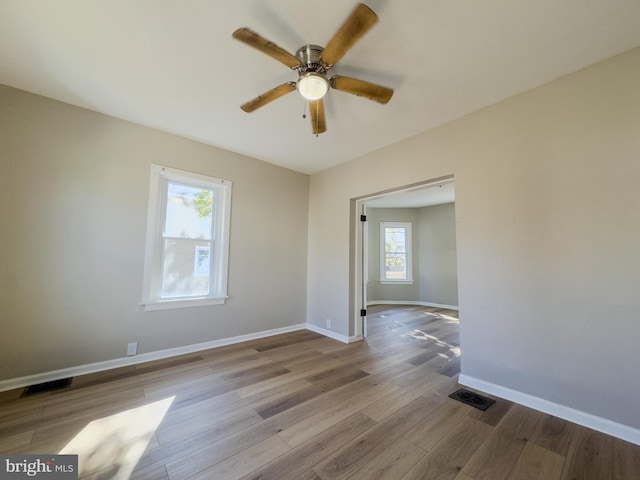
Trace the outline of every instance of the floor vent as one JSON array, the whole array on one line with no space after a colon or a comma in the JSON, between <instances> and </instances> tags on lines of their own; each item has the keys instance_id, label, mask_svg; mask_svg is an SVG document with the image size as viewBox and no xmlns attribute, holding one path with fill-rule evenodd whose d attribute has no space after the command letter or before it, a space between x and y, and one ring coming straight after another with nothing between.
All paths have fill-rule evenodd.
<instances>
[{"instance_id":1,"label":"floor vent","mask_svg":"<svg viewBox=\"0 0 640 480\"><path fill-rule=\"evenodd\" d=\"M72 378L67 378L63 379L57 380L29 386L25 388L21 396L22 397L63 389L69 387L71 384Z\"/></svg>"},{"instance_id":2,"label":"floor vent","mask_svg":"<svg viewBox=\"0 0 640 480\"><path fill-rule=\"evenodd\" d=\"M454 399L479 409L483 411L487 410L489 407L495 403L495 400L488 398L465 389L459 389L459 390L449 395L450 398Z\"/></svg>"}]
</instances>

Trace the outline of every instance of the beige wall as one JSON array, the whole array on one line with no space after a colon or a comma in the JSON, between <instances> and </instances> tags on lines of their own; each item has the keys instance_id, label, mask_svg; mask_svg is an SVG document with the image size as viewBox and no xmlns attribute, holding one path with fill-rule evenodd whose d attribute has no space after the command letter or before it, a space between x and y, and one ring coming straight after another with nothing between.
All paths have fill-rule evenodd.
<instances>
[{"instance_id":1,"label":"beige wall","mask_svg":"<svg viewBox=\"0 0 640 480\"><path fill-rule=\"evenodd\" d=\"M640 50L636 49L402 142L312 176L310 188L308 322L323 326L325 318L333 318L334 329L345 336L353 331L350 319L350 262L352 255L351 199L413 183L454 174L456 186L456 223L459 299L461 322L462 372L469 376L639 429L640 383L635 380L640 369L640 318L640 220Z\"/></svg>"},{"instance_id":2,"label":"beige wall","mask_svg":"<svg viewBox=\"0 0 640 480\"><path fill-rule=\"evenodd\" d=\"M420 301L429 303L453 306L458 306L457 265L455 207L455 203L448 203L419 209L418 225L419 251L419 277L418 275Z\"/></svg>"},{"instance_id":3,"label":"beige wall","mask_svg":"<svg viewBox=\"0 0 640 480\"><path fill-rule=\"evenodd\" d=\"M0 380L125 356L127 342L139 341L139 354L305 323L308 176L283 168L0 85L0 229L0 327ZM233 181L229 275L229 299L226 305L145 313L140 305L150 169L152 162Z\"/></svg>"},{"instance_id":4,"label":"beige wall","mask_svg":"<svg viewBox=\"0 0 640 480\"><path fill-rule=\"evenodd\" d=\"M453 306L457 306L457 275L455 225L455 205L452 203L420 208L367 208L368 242L368 268L367 301L418 302ZM380 284L380 223L385 221L394 222L412 222L412 261L413 284Z\"/></svg>"},{"instance_id":5,"label":"beige wall","mask_svg":"<svg viewBox=\"0 0 640 480\"><path fill-rule=\"evenodd\" d=\"M418 217L419 209L407 208L367 208L368 244L368 286L367 301L379 300L398 301L419 301L419 256ZM412 222L412 273L414 281L412 284L403 284L393 285L380 283L380 264L381 258L380 249L380 222Z\"/></svg>"}]
</instances>

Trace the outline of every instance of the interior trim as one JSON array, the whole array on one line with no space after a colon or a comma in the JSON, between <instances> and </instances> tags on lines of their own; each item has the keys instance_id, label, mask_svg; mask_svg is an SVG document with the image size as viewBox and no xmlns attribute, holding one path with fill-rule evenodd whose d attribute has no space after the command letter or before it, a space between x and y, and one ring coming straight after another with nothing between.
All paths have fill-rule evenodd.
<instances>
[{"instance_id":1,"label":"interior trim","mask_svg":"<svg viewBox=\"0 0 640 480\"><path fill-rule=\"evenodd\" d=\"M589 428L635 444L640 446L640 430L600 417L515 390L466 375L460 373L458 383L465 386L518 403L525 406Z\"/></svg>"},{"instance_id":2,"label":"interior trim","mask_svg":"<svg viewBox=\"0 0 640 480\"><path fill-rule=\"evenodd\" d=\"M363 340L362 336L346 336L333 331L315 325L307 324L306 327L307 329L328 337L342 342L348 344Z\"/></svg>"},{"instance_id":3,"label":"interior trim","mask_svg":"<svg viewBox=\"0 0 640 480\"><path fill-rule=\"evenodd\" d=\"M290 326L274 329L212 341L145 353L133 356L119 358L77 366L0 381L0 392L75 376L83 375L146 362L163 359L224 346L286 333L307 329L315 331L306 324L299 324ZM348 340L337 339L349 344Z\"/></svg>"}]
</instances>

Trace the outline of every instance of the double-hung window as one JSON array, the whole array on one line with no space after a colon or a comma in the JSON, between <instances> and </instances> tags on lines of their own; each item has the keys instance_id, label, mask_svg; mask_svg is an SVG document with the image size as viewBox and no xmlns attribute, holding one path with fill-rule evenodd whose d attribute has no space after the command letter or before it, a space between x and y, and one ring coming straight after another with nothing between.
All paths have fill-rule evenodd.
<instances>
[{"instance_id":1,"label":"double-hung window","mask_svg":"<svg viewBox=\"0 0 640 480\"><path fill-rule=\"evenodd\" d=\"M380 281L384 283L412 283L412 273L411 222L380 222Z\"/></svg>"},{"instance_id":2,"label":"double-hung window","mask_svg":"<svg viewBox=\"0 0 640 480\"><path fill-rule=\"evenodd\" d=\"M232 182L211 177L152 164L149 203L145 262L143 303L147 311L152 310L220 304L224 303L227 297L227 280L231 194Z\"/></svg>"}]
</instances>

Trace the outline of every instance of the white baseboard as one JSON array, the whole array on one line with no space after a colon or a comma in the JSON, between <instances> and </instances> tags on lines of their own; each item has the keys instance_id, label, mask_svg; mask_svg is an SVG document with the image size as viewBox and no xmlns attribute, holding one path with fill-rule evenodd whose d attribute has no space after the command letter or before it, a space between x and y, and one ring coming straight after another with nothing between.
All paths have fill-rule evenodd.
<instances>
[{"instance_id":1,"label":"white baseboard","mask_svg":"<svg viewBox=\"0 0 640 480\"><path fill-rule=\"evenodd\" d=\"M428 302L416 301L405 301L383 300L376 300L374 301L368 301L366 306L375 305L415 305L447 309L456 310L456 312L459 308L458 306L442 304Z\"/></svg>"},{"instance_id":2,"label":"white baseboard","mask_svg":"<svg viewBox=\"0 0 640 480\"><path fill-rule=\"evenodd\" d=\"M0 392L70 377L99 372L116 368L138 364L150 361L163 359L233 344L306 329L309 325L303 324L290 326L228 338L141 354L135 356L125 357L67 368L0 381Z\"/></svg>"},{"instance_id":3,"label":"white baseboard","mask_svg":"<svg viewBox=\"0 0 640 480\"><path fill-rule=\"evenodd\" d=\"M307 324L306 327L307 329L315 332L325 336L339 341L348 344L363 340L361 336L346 336L330 330L311 324Z\"/></svg>"},{"instance_id":4,"label":"white baseboard","mask_svg":"<svg viewBox=\"0 0 640 480\"><path fill-rule=\"evenodd\" d=\"M462 385L479 390L486 393L497 396L534 409L592 429L610 435L640 446L640 430L600 417L527 394L462 374L460 374L458 382Z\"/></svg>"}]
</instances>

